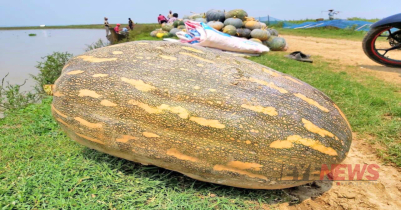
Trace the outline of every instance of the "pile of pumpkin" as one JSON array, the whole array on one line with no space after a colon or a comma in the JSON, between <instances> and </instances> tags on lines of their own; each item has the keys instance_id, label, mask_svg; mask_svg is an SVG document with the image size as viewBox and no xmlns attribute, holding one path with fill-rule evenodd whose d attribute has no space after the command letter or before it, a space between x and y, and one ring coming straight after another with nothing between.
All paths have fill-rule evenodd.
<instances>
[{"instance_id":1,"label":"pile of pumpkin","mask_svg":"<svg viewBox=\"0 0 401 210\"><path fill-rule=\"evenodd\" d=\"M178 20L173 23L167 24L163 24L161 29L151 32L151 36L156 37L163 38L175 36L176 33L180 31L185 31L185 21L190 20L206 23L213 28L224 33L257 42L267 46L274 51L279 51L286 50L287 46L286 41L284 38L278 36L277 30L268 28L265 23L257 21L254 17L248 17L247 12L241 9L237 9L226 12L212 9L203 14L194 14L190 16L184 16L182 20Z\"/></svg>"},{"instance_id":2,"label":"pile of pumpkin","mask_svg":"<svg viewBox=\"0 0 401 210\"><path fill-rule=\"evenodd\" d=\"M178 20L173 23L163 23L161 28L153 31L149 34L153 37L163 38L167 38L176 36L176 33L180 31L186 31L186 29L184 21L186 21L186 19L182 20Z\"/></svg>"}]
</instances>

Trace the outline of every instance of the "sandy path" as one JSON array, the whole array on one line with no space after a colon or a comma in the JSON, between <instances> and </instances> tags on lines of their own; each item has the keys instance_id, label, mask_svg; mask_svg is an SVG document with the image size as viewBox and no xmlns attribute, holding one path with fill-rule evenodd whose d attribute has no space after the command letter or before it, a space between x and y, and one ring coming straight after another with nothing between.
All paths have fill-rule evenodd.
<instances>
[{"instance_id":1,"label":"sandy path","mask_svg":"<svg viewBox=\"0 0 401 210\"><path fill-rule=\"evenodd\" d=\"M380 166L379 172L380 178L376 181L363 181L339 182L339 186L337 182L323 181L318 181L315 186L303 186L286 190L289 194L294 196L303 202L295 205L291 205L287 203L279 205L279 209L286 210L325 209L388 209L390 210L401 209L401 172L399 168L384 165L381 161L378 160L374 151L364 140L360 140L355 136L349 153L343 164L376 164Z\"/></svg>"},{"instance_id":2,"label":"sandy path","mask_svg":"<svg viewBox=\"0 0 401 210\"><path fill-rule=\"evenodd\" d=\"M366 139L359 139L355 133L353 142L349 153L346 159L343 163L348 164L376 164L380 166L379 172L380 178L376 181L340 182L338 186L337 182L321 181L316 182L311 186L308 185L285 190L291 195L303 202L293 205L286 203L279 205L279 209L374 209L401 209L401 169L396 167L384 165L382 161L377 158L375 151L368 143ZM289 52L301 50L299 51L316 56L320 56L332 63L338 63L344 66L355 66L356 71L366 72L373 75L382 80L401 86L401 68L390 68L382 66L370 60L364 53L361 46L361 42L353 41L309 37L291 36L282 36L285 37L290 47Z\"/></svg>"},{"instance_id":3,"label":"sandy path","mask_svg":"<svg viewBox=\"0 0 401 210\"><path fill-rule=\"evenodd\" d=\"M315 56L319 56L339 63L345 65L357 66L361 72L368 72L376 77L385 81L401 85L401 68L391 68L380 65L369 59L363 52L361 41L355 41L334 39L318 38L313 37L291 36L282 36L286 39L289 45L289 52L296 51L300 51ZM395 51L397 57L401 55L401 51Z\"/></svg>"}]
</instances>

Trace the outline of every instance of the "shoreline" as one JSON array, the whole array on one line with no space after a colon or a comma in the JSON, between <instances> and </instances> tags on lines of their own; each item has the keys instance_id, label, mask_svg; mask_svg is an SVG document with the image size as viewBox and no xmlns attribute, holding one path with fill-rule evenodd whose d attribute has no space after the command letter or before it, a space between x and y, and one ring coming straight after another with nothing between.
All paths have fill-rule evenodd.
<instances>
[{"instance_id":1,"label":"shoreline","mask_svg":"<svg viewBox=\"0 0 401 210\"><path fill-rule=\"evenodd\" d=\"M85 25L75 25L55 26L48 26L44 27L36 26L31 26L13 27L0 27L0 31L3 30L31 30L50 29L104 29L104 25L102 24L89 24ZM146 24L138 23L134 24L137 25L153 25L158 23L144 23ZM129 25L127 24L121 24L121 27L126 27ZM117 24L110 24L111 26L115 26Z\"/></svg>"}]
</instances>

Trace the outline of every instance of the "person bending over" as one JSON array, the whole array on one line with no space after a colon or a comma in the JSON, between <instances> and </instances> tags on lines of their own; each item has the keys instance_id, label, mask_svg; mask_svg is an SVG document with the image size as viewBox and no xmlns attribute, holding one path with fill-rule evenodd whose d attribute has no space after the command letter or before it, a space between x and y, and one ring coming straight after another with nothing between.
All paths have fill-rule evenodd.
<instances>
[{"instance_id":1,"label":"person bending over","mask_svg":"<svg viewBox=\"0 0 401 210\"><path fill-rule=\"evenodd\" d=\"M167 23L166 17L161 14L159 14L158 19L158 23L160 24Z\"/></svg>"}]
</instances>

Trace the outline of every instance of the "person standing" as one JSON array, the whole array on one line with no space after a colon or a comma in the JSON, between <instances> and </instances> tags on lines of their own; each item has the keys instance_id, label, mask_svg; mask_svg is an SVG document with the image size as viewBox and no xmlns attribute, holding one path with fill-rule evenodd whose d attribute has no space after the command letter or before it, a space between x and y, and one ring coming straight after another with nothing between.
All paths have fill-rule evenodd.
<instances>
[{"instance_id":1,"label":"person standing","mask_svg":"<svg viewBox=\"0 0 401 210\"><path fill-rule=\"evenodd\" d=\"M160 24L167 23L166 17L161 14L159 14L158 19L158 23Z\"/></svg>"},{"instance_id":2,"label":"person standing","mask_svg":"<svg viewBox=\"0 0 401 210\"><path fill-rule=\"evenodd\" d=\"M330 9L328 14L329 16L329 20L334 20L334 15L338 14L340 12L335 12L335 11L331 9L331 11Z\"/></svg>"},{"instance_id":3,"label":"person standing","mask_svg":"<svg viewBox=\"0 0 401 210\"><path fill-rule=\"evenodd\" d=\"M104 17L104 24L106 32L106 38L108 36L110 32L108 18L106 17Z\"/></svg>"},{"instance_id":4,"label":"person standing","mask_svg":"<svg viewBox=\"0 0 401 210\"><path fill-rule=\"evenodd\" d=\"M167 18L170 20L173 16L172 11L170 10Z\"/></svg>"},{"instance_id":5,"label":"person standing","mask_svg":"<svg viewBox=\"0 0 401 210\"><path fill-rule=\"evenodd\" d=\"M134 26L134 24L132 20L130 19L132 18L128 18L129 22L128 23L129 30L133 30Z\"/></svg>"}]
</instances>

